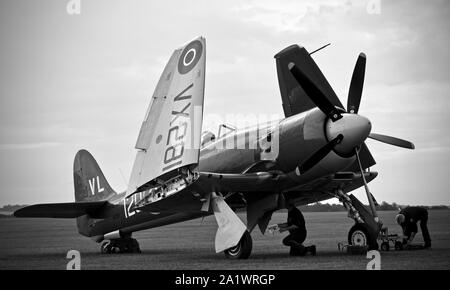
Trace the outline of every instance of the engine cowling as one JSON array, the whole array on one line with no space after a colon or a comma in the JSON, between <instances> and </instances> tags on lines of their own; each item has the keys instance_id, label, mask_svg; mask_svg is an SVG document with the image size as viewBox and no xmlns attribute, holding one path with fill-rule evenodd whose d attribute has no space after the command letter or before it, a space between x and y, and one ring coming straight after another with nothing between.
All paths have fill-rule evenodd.
<instances>
[{"instance_id":1,"label":"engine cowling","mask_svg":"<svg viewBox=\"0 0 450 290\"><path fill-rule=\"evenodd\" d=\"M344 169L355 161L355 156L341 154L337 151L332 151L309 171L302 175L299 170L298 167L314 153L329 142L329 138L333 138L334 135L343 130L344 132L351 131L352 127L345 127L346 123L354 124L345 120L337 126L330 126L329 133L327 133L327 126L329 122L327 118L319 109L316 108L311 110L291 117L284 120L280 126L280 148L277 162L284 172L290 172L289 176L297 182L306 182L313 179L331 174ZM345 151L347 144L342 145L342 152Z\"/></svg>"}]
</instances>

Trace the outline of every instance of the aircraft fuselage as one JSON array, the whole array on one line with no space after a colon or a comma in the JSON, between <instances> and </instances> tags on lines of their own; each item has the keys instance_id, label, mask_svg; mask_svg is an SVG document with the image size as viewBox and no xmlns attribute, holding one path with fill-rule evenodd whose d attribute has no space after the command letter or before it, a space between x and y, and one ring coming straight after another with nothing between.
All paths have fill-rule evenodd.
<instances>
[{"instance_id":1,"label":"aircraft fuselage","mask_svg":"<svg viewBox=\"0 0 450 290\"><path fill-rule=\"evenodd\" d=\"M303 176L296 172L298 166L316 150L328 142L325 131L326 119L325 115L317 108L306 112L289 117L275 123L235 131L208 144L200 150L200 161L194 171L207 172L234 173L242 173L272 170L280 170L284 172L290 172L290 180L280 185L279 192L294 190L298 186L315 179L332 174L351 165L354 161L353 157L348 158L342 157L333 152ZM92 220L88 230L79 228L80 233L101 241L104 235L118 230L123 234L188 220L211 214L210 212L170 212L152 213L134 210L133 207L148 193L144 191L125 199L125 193L119 194L108 201L114 205L107 208L105 214L109 218ZM271 146L268 151L261 143L264 138L277 139L271 140Z\"/></svg>"}]
</instances>

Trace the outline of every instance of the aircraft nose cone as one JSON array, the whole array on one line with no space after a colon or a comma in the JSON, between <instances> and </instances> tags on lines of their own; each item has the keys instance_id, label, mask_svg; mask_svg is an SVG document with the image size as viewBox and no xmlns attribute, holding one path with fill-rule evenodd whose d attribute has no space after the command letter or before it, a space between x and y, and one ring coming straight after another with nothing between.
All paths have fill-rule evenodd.
<instances>
[{"instance_id":1,"label":"aircraft nose cone","mask_svg":"<svg viewBox=\"0 0 450 290\"><path fill-rule=\"evenodd\" d=\"M329 120L326 127L326 134L329 141L335 138L340 134L342 134L343 138L342 142L335 147L335 151L344 155L353 153L355 147L360 146L366 139L369 135L371 131L371 123L369 119L360 115L354 114L343 114L343 118L342 118L335 122Z\"/></svg>"}]
</instances>

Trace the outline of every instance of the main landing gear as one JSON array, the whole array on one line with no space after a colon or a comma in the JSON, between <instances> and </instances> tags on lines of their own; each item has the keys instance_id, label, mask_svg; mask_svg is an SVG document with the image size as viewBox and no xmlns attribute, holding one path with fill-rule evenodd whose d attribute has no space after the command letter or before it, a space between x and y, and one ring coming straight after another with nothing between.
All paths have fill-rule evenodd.
<instances>
[{"instance_id":1,"label":"main landing gear","mask_svg":"<svg viewBox=\"0 0 450 290\"><path fill-rule=\"evenodd\" d=\"M366 194L369 203L370 211L353 195L348 195L341 189L336 190L335 195L343 204L348 211L350 217L355 220L355 225L349 230L348 239L349 245L365 247L369 250L378 250L378 244L377 240L382 227L382 223L379 218L376 209L376 202L369 189L365 175L370 172L364 171L359 155L359 148L355 148L355 155L357 160Z\"/></svg>"},{"instance_id":2,"label":"main landing gear","mask_svg":"<svg viewBox=\"0 0 450 290\"><path fill-rule=\"evenodd\" d=\"M349 245L359 246L366 247L370 250L378 250L377 235L366 223L356 223L350 230L348 234L348 241Z\"/></svg>"},{"instance_id":3,"label":"main landing gear","mask_svg":"<svg viewBox=\"0 0 450 290\"><path fill-rule=\"evenodd\" d=\"M252 239L250 233L246 230L239 243L234 247L228 249L224 251L226 258L233 259L246 259L250 256L252 249Z\"/></svg>"},{"instance_id":4,"label":"main landing gear","mask_svg":"<svg viewBox=\"0 0 450 290\"><path fill-rule=\"evenodd\" d=\"M101 246L101 253L104 254L125 253L140 253L141 251L139 245L139 244L136 239L129 237L130 238L126 238L114 239L103 242Z\"/></svg>"},{"instance_id":5,"label":"main landing gear","mask_svg":"<svg viewBox=\"0 0 450 290\"><path fill-rule=\"evenodd\" d=\"M352 195L347 195L339 189L336 193L336 197L342 202L344 206L348 211L349 217L355 220L355 223L349 231L348 236L348 244L354 246L367 247L368 250L378 250L379 246L378 245L377 239L382 225L381 222L375 220L374 215L366 209L366 208L357 198Z\"/></svg>"}]
</instances>

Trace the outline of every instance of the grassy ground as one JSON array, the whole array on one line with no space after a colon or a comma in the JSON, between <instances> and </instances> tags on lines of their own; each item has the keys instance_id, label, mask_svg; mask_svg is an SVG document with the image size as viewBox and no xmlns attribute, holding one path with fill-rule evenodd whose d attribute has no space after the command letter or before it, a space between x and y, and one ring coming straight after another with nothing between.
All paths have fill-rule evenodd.
<instances>
[{"instance_id":1,"label":"grassy ground","mask_svg":"<svg viewBox=\"0 0 450 290\"><path fill-rule=\"evenodd\" d=\"M287 248L280 243L285 234L262 235L257 228L252 234L253 242L253 251L249 260L239 261L226 260L222 254L214 254L214 241L216 226L214 217L205 218L202 223L200 219L136 233L135 237L139 240L143 254L100 255L99 245L77 234L75 220L45 219L30 219L8 218L0 219L0 269L65 269L67 263L66 254L71 248L81 252L81 269L357 269L364 270L368 261L365 256L349 256L337 251L337 243L346 241L347 233L353 222L342 212L336 213L306 213L305 218L307 223L308 233L306 244L315 243L319 254L315 257L289 257ZM441 211L430 211L429 227L433 242L433 249L423 251L381 252L381 269L450 269L450 211ZM399 233L400 228L393 223L395 212L381 212L381 217L385 225L389 227L391 233ZM286 213L275 213L270 223L285 222ZM422 241L420 231L416 242Z\"/></svg>"}]
</instances>

